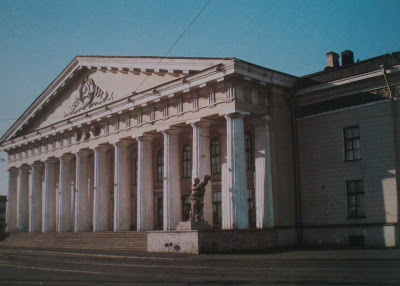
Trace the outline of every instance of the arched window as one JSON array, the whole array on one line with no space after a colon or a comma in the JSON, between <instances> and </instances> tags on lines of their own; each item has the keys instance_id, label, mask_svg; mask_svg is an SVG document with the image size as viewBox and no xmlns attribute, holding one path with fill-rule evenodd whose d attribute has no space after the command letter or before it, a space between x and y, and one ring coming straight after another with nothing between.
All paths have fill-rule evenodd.
<instances>
[{"instance_id":1,"label":"arched window","mask_svg":"<svg viewBox=\"0 0 400 286\"><path fill-rule=\"evenodd\" d=\"M245 133L245 147L246 165L246 169L249 170L254 168L253 157L252 138L251 133Z\"/></svg>"},{"instance_id":2,"label":"arched window","mask_svg":"<svg viewBox=\"0 0 400 286\"><path fill-rule=\"evenodd\" d=\"M192 169L192 157L191 146L189 145L184 145L182 149L182 177L185 178L189 178L191 177Z\"/></svg>"},{"instance_id":3,"label":"arched window","mask_svg":"<svg viewBox=\"0 0 400 286\"><path fill-rule=\"evenodd\" d=\"M164 167L164 158L163 149L160 149L157 154L157 180L158 182L162 182L163 181L164 173L163 175Z\"/></svg>"},{"instance_id":4,"label":"arched window","mask_svg":"<svg viewBox=\"0 0 400 286\"><path fill-rule=\"evenodd\" d=\"M211 174L220 174L221 172L221 156L220 158L221 150L220 141L217 139L213 139L211 142Z\"/></svg>"}]
</instances>

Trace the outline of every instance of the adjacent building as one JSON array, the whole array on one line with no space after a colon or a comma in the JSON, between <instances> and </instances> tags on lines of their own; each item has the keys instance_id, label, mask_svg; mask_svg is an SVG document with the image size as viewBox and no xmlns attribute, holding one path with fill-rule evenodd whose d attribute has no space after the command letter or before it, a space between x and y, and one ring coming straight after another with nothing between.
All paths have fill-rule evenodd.
<instances>
[{"instance_id":1,"label":"adjacent building","mask_svg":"<svg viewBox=\"0 0 400 286\"><path fill-rule=\"evenodd\" d=\"M77 56L36 100L1 138L1 149L8 153L9 187L7 214L8 232L81 232L153 230L174 230L179 222L189 217L192 179L212 175L204 200L204 218L214 229L272 229L283 239L310 245L349 245L394 246L399 244L399 198L398 194L399 136L398 97L400 90L400 52L394 53L354 63L352 51L344 51L341 67L337 53L328 53L328 67L323 71L302 77L297 77L256 65L234 58L180 58Z\"/></svg>"}]
</instances>

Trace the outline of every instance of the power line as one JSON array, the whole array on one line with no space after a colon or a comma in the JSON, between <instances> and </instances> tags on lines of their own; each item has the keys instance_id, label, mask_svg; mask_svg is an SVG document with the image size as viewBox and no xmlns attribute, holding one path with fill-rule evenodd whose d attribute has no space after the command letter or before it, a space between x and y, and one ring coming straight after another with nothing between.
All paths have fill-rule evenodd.
<instances>
[{"instance_id":1,"label":"power line","mask_svg":"<svg viewBox=\"0 0 400 286\"><path fill-rule=\"evenodd\" d=\"M213 0L209 0L200 11L186 28L177 39L173 44L167 51L164 55L157 63L154 67L153 69L157 69L156 68L161 62L170 52L187 31L193 24L206 8L210 3ZM135 90L134 92L136 93L136 92L143 84L147 79L150 76L148 75L147 75L140 84Z\"/></svg>"}]
</instances>

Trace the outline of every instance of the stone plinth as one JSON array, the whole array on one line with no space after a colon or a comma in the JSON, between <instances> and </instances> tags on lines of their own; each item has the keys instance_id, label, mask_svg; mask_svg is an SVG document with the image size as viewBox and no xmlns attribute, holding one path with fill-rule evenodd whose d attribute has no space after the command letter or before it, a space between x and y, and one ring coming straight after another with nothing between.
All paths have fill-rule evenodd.
<instances>
[{"instance_id":1,"label":"stone plinth","mask_svg":"<svg viewBox=\"0 0 400 286\"><path fill-rule=\"evenodd\" d=\"M189 221L180 221L176 228L177 231L181 231L200 230L207 230L211 229L210 225L204 220L201 220L197 222L193 220L189 220Z\"/></svg>"},{"instance_id":2,"label":"stone plinth","mask_svg":"<svg viewBox=\"0 0 400 286\"><path fill-rule=\"evenodd\" d=\"M296 230L293 228L289 229L276 229L254 230L201 230L179 231L151 231L147 232L147 252L188 253L196 254L205 253L228 253L254 251L260 251L280 247L290 247L296 245Z\"/></svg>"}]
</instances>

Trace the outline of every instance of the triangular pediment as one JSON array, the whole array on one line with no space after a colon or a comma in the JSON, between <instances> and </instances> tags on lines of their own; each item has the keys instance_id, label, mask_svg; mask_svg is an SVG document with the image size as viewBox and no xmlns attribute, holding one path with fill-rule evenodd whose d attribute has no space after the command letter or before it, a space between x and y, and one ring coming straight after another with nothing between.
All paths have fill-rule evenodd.
<instances>
[{"instance_id":1,"label":"triangular pediment","mask_svg":"<svg viewBox=\"0 0 400 286\"><path fill-rule=\"evenodd\" d=\"M145 57L115 57L77 56L24 113L3 136L0 142L4 142L44 128L105 105L129 96L178 79L187 75L197 73L211 67L232 59L212 58L169 58Z\"/></svg>"}]
</instances>

